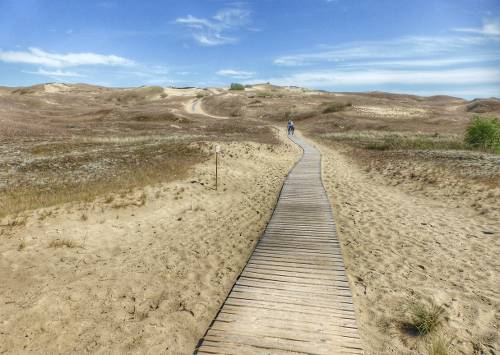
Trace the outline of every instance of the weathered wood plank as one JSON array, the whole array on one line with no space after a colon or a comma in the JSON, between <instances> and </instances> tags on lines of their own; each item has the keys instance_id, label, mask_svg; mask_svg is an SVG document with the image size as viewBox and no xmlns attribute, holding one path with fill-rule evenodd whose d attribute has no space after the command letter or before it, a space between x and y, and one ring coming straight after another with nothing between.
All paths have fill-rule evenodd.
<instances>
[{"instance_id":1,"label":"weathered wood plank","mask_svg":"<svg viewBox=\"0 0 500 355\"><path fill-rule=\"evenodd\" d=\"M349 282L345 270L340 243L338 242L331 207L321 182L321 161L319 151L297 139L292 139L304 149L304 155L286 179L273 215L262 237L214 321L201 341L194 353L203 354L363 354L362 345L358 335L355 312Z\"/></svg>"}]
</instances>

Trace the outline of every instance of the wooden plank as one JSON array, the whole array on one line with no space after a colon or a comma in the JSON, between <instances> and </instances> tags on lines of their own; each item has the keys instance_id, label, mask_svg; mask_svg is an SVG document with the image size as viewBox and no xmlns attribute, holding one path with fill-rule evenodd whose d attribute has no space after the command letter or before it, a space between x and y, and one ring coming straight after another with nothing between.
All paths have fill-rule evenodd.
<instances>
[{"instance_id":1,"label":"wooden plank","mask_svg":"<svg viewBox=\"0 0 500 355\"><path fill-rule=\"evenodd\" d=\"M269 354L273 354L274 349L292 352L310 354L336 354L340 352L347 354L359 354L359 346L357 349L354 344L349 346L341 346L336 342L328 342L326 338L317 337L319 341L313 344L307 341L303 341L293 338L282 338L277 336L273 336L238 334L226 332L214 331L208 331L206 338L209 340L228 343L245 344L256 346L264 347L270 350Z\"/></svg>"},{"instance_id":2,"label":"wooden plank","mask_svg":"<svg viewBox=\"0 0 500 355\"><path fill-rule=\"evenodd\" d=\"M224 311L219 313L217 321L226 323L230 327L235 329L251 327L257 325L264 330L270 329L278 327L293 329L301 329L304 331L340 335L350 338L359 338L357 328L347 325L340 324L331 320L307 317L303 319L298 316L294 318L290 317L280 317L280 315L275 313L262 314L257 317L247 317L238 312L232 313ZM289 335L293 338L293 332ZM251 310L255 313L257 311Z\"/></svg>"},{"instance_id":3,"label":"wooden plank","mask_svg":"<svg viewBox=\"0 0 500 355\"><path fill-rule=\"evenodd\" d=\"M241 275L244 277L286 282L309 285L318 285L323 286L338 285L349 286L347 278L343 275L339 274L333 276L328 274L326 277L318 277L319 275L313 277L303 273L297 273L281 271L276 271L271 269L263 270L257 270L250 268L245 268Z\"/></svg>"},{"instance_id":4,"label":"wooden plank","mask_svg":"<svg viewBox=\"0 0 500 355\"><path fill-rule=\"evenodd\" d=\"M314 342L318 337L318 333L320 333L321 341L325 342L340 341L353 347L360 347L360 339L353 336L347 336L337 333L322 332L321 330L309 331L299 327L266 327L264 334L262 327L257 326L254 324L245 324L244 327L235 327L234 324L221 322L212 327L213 332L207 333L217 336L222 336L227 333L240 334L244 334L248 329L252 329L252 334L259 336L266 336L280 338L287 338L291 329L295 335L294 339L306 342Z\"/></svg>"},{"instance_id":5,"label":"wooden plank","mask_svg":"<svg viewBox=\"0 0 500 355\"><path fill-rule=\"evenodd\" d=\"M308 313L313 315L326 316L330 316L335 315L347 319L355 319L353 310L346 310L328 306L314 304L289 300L283 300L283 298L273 297L269 297L266 300L255 298L249 295L241 297L237 294L230 296L226 301L226 305L239 306L246 306L256 308L261 308L273 310ZM280 302L276 302L279 298Z\"/></svg>"},{"instance_id":6,"label":"wooden plank","mask_svg":"<svg viewBox=\"0 0 500 355\"><path fill-rule=\"evenodd\" d=\"M285 302L297 304L313 304L318 306L354 312L353 304L347 301L339 302L338 300L332 301L331 297L325 297L303 294L299 294L287 292L281 292L278 290L272 290L252 288L245 289L244 287L235 286L231 294L231 297L238 297L258 300L259 299L265 300L272 299L278 302Z\"/></svg>"},{"instance_id":7,"label":"wooden plank","mask_svg":"<svg viewBox=\"0 0 500 355\"><path fill-rule=\"evenodd\" d=\"M358 335L355 311L348 279L343 262L341 247L336 235L336 227L332 215L332 210L321 181L321 157L317 150L294 138L305 150L301 160L290 173L285 182L279 199L270 221L262 237L219 312L194 353L203 354L363 354L362 345Z\"/></svg>"}]
</instances>

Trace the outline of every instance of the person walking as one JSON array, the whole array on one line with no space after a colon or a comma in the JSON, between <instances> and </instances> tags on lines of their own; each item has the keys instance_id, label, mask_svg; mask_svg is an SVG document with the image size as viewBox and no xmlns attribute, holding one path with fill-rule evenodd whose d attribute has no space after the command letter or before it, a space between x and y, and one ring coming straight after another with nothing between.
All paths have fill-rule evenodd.
<instances>
[{"instance_id":1,"label":"person walking","mask_svg":"<svg viewBox=\"0 0 500 355\"><path fill-rule=\"evenodd\" d=\"M292 121L290 120L288 120L287 127L287 134L289 135L291 134L292 126Z\"/></svg>"},{"instance_id":2,"label":"person walking","mask_svg":"<svg viewBox=\"0 0 500 355\"><path fill-rule=\"evenodd\" d=\"M291 135L294 135L294 131L295 127L293 121L290 120L290 127Z\"/></svg>"}]
</instances>

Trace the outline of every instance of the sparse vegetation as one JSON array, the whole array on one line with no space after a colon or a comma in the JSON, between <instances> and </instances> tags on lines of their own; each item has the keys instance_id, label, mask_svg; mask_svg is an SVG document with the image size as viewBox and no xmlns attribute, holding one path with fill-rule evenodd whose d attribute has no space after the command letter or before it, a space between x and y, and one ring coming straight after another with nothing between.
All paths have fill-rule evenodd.
<instances>
[{"instance_id":1,"label":"sparse vegetation","mask_svg":"<svg viewBox=\"0 0 500 355\"><path fill-rule=\"evenodd\" d=\"M67 239L55 239L50 242L49 245L50 248L62 248L60 247L75 248L80 247L80 245L74 241Z\"/></svg>"},{"instance_id":2,"label":"sparse vegetation","mask_svg":"<svg viewBox=\"0 0 500 355\"><path fill-rule=\"evenodd\" d=\"M68 142L60 142L58 146L50 146L50 151L59 153L48 158L34 160L19 168L18 181L11 182L15 188L8 188L0 189L0 217L26 210L47 207L71 201L89 201L98 196L105 196L105 202L110 204L113 200L113 193L124 191L180 177L195 163L202 160L204 156L198 149L189 146L189 142L156 141L152 140L123 142L122 143L100 143L71 146ZM85 171L84 167L90 164L93 168L92 173L75 179L74 172ZM33 185L28 179L36 175L37 183ZM54 165L59 168L54 170Z\"/></svg>"},{"instance_id":3,"label":"sparse vegetation","mask_svg":"<svg viewBox=\"0 0 500 355\"><path fill-rule=\"evenodd\" d=\"M441 324L443 320L444 313L444 309L440 306L433 303L427 304L419 302L415 302L410 305L409 309L410 321L403 325L409 330L414 330L418 335L422 336L430 334L434 332Z\"/></svg>"},{"instance_id":4,"label":"sparse vegetation","mask_svg":"<svg viewBox=\"0 0 500 355\"><path fill-rule=\"evenodd\" d=\"M268 98L273 97L273 94L268 92L262 91L260 91L256 93L255 96L259 98Z\"/></svg>"},{"instance_id":5,"label":"sparse vegetation","mask_svg":"<svg viewBox=\"0 0 500 355\"><path fill-rule=\"evenodd\" d=\"M430 355L450 355L451 341L440 334L441 335L436 335L430 338L426 345L427 354Z\"/></svg>"},{"instance_id":6,"label":"sparse vegetation","mask_svg":"<svg viewBox=\"0 0 500 355\"><path fill-rule=\"evenodd\" d=\"M325 113L330 113L343 111L347 108L352 106L353 105L349 102L347 103L343 103L333 102L335 103L331 103L325 108L324 108L322 112Z\"/></svg>"},{"instance_id":7,"label":"sparse vegetation","mask_svg":"<svg viewBox=\"0 0 500 355\"><path fill-rule=\"evenodd\" d=\"M500 153L500 121L496 118L487 118L476 116L471 122L467 130L465 137L465 142L472 147L484 150L490 150L494 152Z\"/></svg>"},{"instance_id":8,"label":"sparse vegetation","mask_svg":"<svg viewBox=\"0 0 500 355\"><path fill-rule=\"evenodd\" d=\"M436 133L434 134L388 133L376 131L367 131L363 132L351 132L326 134L322 136L335 141L351 144L372 150L460 150L471 149L463 141L459 135L445 135Z\"/></svg>"},{"instance_id":9,"label":"sparse vegetation","mask_svg":"<svg viewBox=\"0 0 500 355\"><path fill-rule=\"evenodd\" d=\"M18 251L21 251L25 249L26 245L25 241L21 241L18 246Z\"/></svg>"},{"instance_id":10,"label":"sparse vegetation","mask_svg":"<svg viewBox=\"0 0 500 355\"><path fill-rule=\"evenodd\" d=\"M241 84L237 83L231 83L230 88L230 90L245 90L245 86Z\"/></svg>"},{"instance_id":11,"label":"sparse vegetation","mask_svg":"<svg viewBox=\"0 0 500 355\"><path fill-rule=\"evenodd\" d=\"M190 121L184 117L180 117L170 112L152 113L147 113L143 113L137 114L130 116L130 121L145 122L160 122L165 121L167 122L186 123Z\"/></svg>"}]
</instances>

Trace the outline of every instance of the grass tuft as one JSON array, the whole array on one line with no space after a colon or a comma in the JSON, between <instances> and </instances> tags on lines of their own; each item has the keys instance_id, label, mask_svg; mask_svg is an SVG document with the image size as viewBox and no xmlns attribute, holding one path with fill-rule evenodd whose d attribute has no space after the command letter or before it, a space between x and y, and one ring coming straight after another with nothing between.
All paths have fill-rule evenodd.
<instances>
[{"instance_id":1,"label":"grass tuft","mask_svg":"<svg viewBox=\"0 0 500 355\"><path fill-rule=\"evenodd\" d=\"M81 246L77 243L71 240L67 239L55 239L50 242L49 245L50 248L62 248L60 247L75 248L79 247Z\"/></svg>"},{"instance_id":2,"label":"grass tuft","mask_svg":"<svg viewBox=\"0 0 500 355\"><path fill-rule=\"evenodd\" d=\"M444 313L444 309L440 306L433 303L429 304L417 303L412 303L409 308L410 320L404 326L410 331L417 333L417 335L424 336L433 333L441 324L443 320Z\"/></svg>"},{"instance_id":3,"label":"grass tuft","mask_svg":"<svg viewBox=\"0 0 500 355\"><path fill-rule=\"evenodd\" d=\"M443 335L437 335L433 337L432 337L426 346L427 354L430 355L446 355L450 354L451 342L449 339L445 339Z\"/></svg>"}]
</instances>

